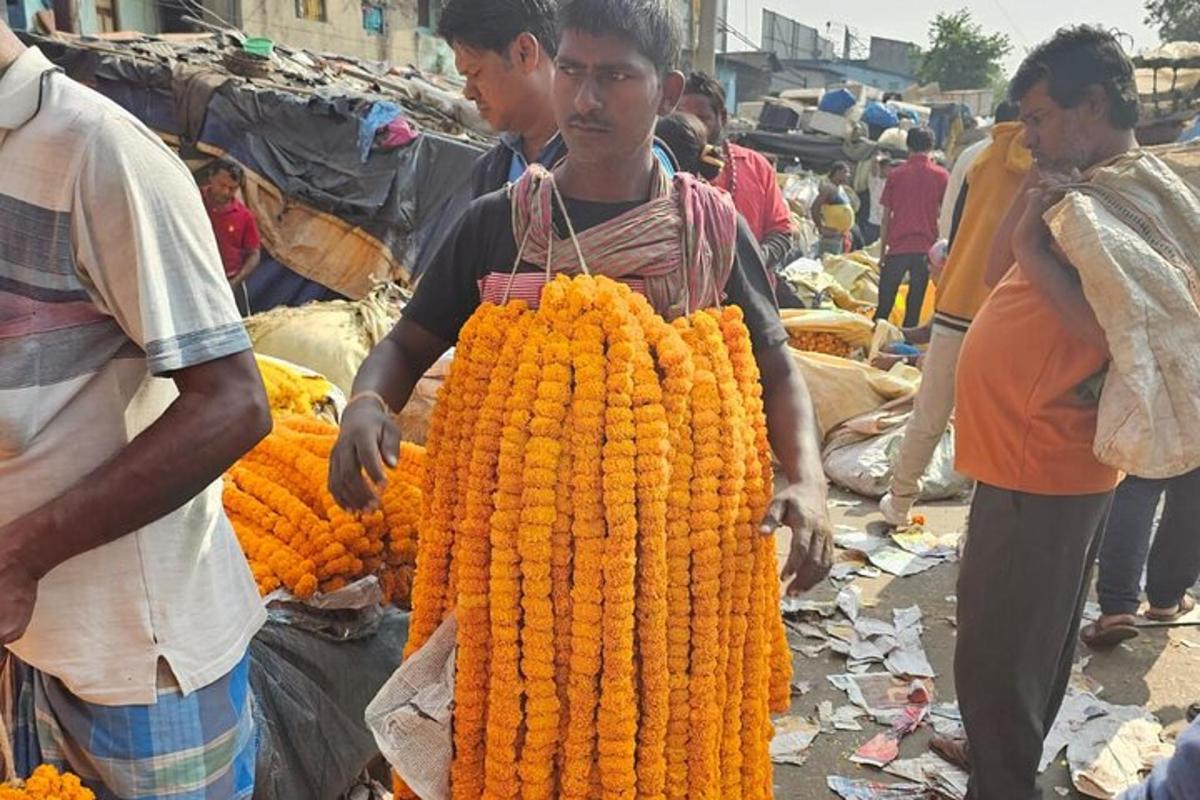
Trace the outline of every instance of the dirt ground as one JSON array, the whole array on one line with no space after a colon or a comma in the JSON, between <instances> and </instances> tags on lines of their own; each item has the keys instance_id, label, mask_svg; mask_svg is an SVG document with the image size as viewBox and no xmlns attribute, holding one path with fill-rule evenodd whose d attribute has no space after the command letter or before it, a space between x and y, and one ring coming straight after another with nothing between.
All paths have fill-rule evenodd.
<instances>
[{"instance_id":1,"label":"dirt ground","mask_svg":"<svg viewBox=\"0 0 1200 800\"><path fill-rule=\"evenodd\" d=\"M1104 685L1103 699L1116 704L1146 706L1166 726L1166 738L1173 739L1186 725L1185 713L1189 704L1200 699L1200 687L1195 678L1200 668L1200 628L1143 629L1141 636L1112 651L1091 654L1081 644L1078 656L1093 655L1085 673ZM923 640L930 661L936 671L937 701L949 701L955 698L953 663L956 629L947 618L955 614L955 605L946 598L956 593L957 564L946 564L909 578L855 579L863 591L864 604L878 604L867 612L872 616L890 620L892 609L919 604L924 613L925 629ZM826 786L827 775L894 782L890 776L848 761L855 750L882 729L864 718L864 731L818 735L804 767L775 765L775 797L781 800L823 800L834 796ZM794 701L792 713L816 717L816 705L827 699L836 707L846 704L846 695L830 686L825 676L844 672L844 659L827 651L814 660L795 653L795 681L812 681L814 691ZM833 509L834 523L865 529L883 525L874 501L835 492L832 497L861 503L854 507ZM967 507L966 502L921 507L930 530L939 534L964 530ZM1061 758L1040 779L1044 798L1081 797L1072 787L1068 772ZM925 727L902 742L901 758L915 757L926 751L932 731ZM834 598L837 591L828 581L813 591L811 598L821 600ZM781 537L780 550L786 552L787 540Z\"/></svg>"}]
</instances>

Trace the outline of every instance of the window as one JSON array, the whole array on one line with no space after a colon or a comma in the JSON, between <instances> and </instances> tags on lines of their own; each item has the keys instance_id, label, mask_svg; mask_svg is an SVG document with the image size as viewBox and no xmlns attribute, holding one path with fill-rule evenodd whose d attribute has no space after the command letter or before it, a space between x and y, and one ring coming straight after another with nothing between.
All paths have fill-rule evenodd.
<instances>
[{"instance_id":1,"label":"window","mask_svg":"<svg viewBox=\"0 0 1200 800\"><path fill-rule=\"evenodd\" d=\"M295 11L298 18L312 21L323 22L327 21L327 17L325 0L295 0Z\"/></svg>"},{"instance_id":2,"label":"window","mask_svg":"<svg viewBox=\"0 0 1200 800\"><path fill-rule=\"evenodd\" d=\"M362 3L362 24L365 31L371 35L383 35L385 23L384 10L382 6L367 2Z\"/></svg>"},{"instance_id":3,"label":"window","mask_svg":"<svg viewBox=\"0 0 1200 800\"><path fill-rule=\"evenodd\" d=\"M427 29L432 30L436 29L441 10L442 0L418 0L418 26Z\"/></svg>"}]
</instances>

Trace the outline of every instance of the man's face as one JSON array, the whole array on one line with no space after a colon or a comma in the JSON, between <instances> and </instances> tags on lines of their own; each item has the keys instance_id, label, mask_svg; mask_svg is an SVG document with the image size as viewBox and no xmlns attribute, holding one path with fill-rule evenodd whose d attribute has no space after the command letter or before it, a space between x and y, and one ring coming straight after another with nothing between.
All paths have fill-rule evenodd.
<instances>
[{"instance_id":1,"label":"man's face","mask_svg":"<svg viewBox=\"0 0 1200 800\"><path fill-rule=\"evenodd\" d=\"M211 176L208 186L209 196L213 203L219 206L225 205L232 201L239 187L237 182L226 170L219 170Z\"/></svg>"},{"instance_id":2,"label":"man's face","mask_svg":"<svg viewBox=\"0 0 1200 800\"><path fill-rule=\"evenodd\" d=\"M848 183L849 177L848 171L844 169L839 169L831 173L831 181L836 185L840 186Z\"/></svg>"},{"instance_id":3,"label":"man's face","mask_svg":"<svg viewBox=\"0 0 1200 800\"><path fill-rule=\"evenodd\" d=\"M1095 147L1095 138L1105 124L1102 118L1098 119L1087 101L1081 102L1074 108L1063 108L1048 94L1046 81L1041 81L1033 86L1019 102L1021 120L1024 124L1025 143L1042 171L1068 173L1075 169L1082 169L1090 165Z\"/></svg>"},{"instance_id":4,"label":"man's face","mask_svg":"<svg viewBox=\"0 0 1200 800\"><path fill-rule=\"evenodd\" d=\"M593 35L569 29L561 35L553 84L553 102L556 119L573 161L588 163L613 162L636 157L649 148L658 114L669 112L678 100L679 82L671 80L672 88L666 88L654 65L627 38L616 35Z\"/></svg>"},{"instance_id":5,"label":"man's face","mask_svg":"<svg viewBox=\"0 0 1200 800\"><path fill-rule=\"evenodd\" d=\"M691 114L699 118L707 130L709 144L719 144L726 118L725 113L719 113L714 107L714 102L711 98L697 94L685 94L680 100L676 110Z\"/></svg>"},{"instance_id":6,"label":"man's face","mask_svg":"<svg viewBox=\"0 0 1200 800\"><path fill-rule=\"evenodd\" d=\"M455 57L456 70L466 78L464 96L475 103L481 116L497 132L514 130L516 118L525 110L521 106L527 96L525 84L526 77L508 53L501 54L491 50L477 49L461 43L455 43L452 47Z\"/></svg>"}]
</instances>

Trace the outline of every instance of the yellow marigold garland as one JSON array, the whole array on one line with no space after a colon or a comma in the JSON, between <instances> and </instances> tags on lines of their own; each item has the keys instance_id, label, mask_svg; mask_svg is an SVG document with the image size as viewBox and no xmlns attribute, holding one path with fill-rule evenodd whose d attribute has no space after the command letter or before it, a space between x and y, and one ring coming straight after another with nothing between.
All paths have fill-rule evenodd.
<instances>
[{"instance_id":1,"label":"yellow marigold garland","mask_svg":"<svg viewBox=\"0 0 1200 800\"><path fill-rule=\"evenodd\" d=\"M0 800L95 800L95 794L84 786L78 776L68 772L61 773L52 765L44 764L35 768L32 774L20 785L0 784Z\"/></svg>"}]
</instances>

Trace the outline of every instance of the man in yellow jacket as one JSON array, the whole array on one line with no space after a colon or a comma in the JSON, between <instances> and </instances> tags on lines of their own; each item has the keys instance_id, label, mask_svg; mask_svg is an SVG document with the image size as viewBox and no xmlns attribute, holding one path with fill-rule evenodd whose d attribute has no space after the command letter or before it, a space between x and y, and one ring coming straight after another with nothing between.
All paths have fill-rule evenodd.
<instances>
[{"instance_id":1,"label":"man in yellow jacket","mask_svg":"<svg viewBox=\"0 0 1200 800\"><path fill-rule=\"evenodd\" d=\"M1022 125L1007 113L1003 106L997 110L997 123L992 130L990 144L977 158L957 199L948 259L940 282L930 344L923 368L922 382L898 457L888 493L880 501L880 509L889 525L907 526L911 509L919 495L921 478L946 429L953 410L957 364L962 341L973 318L991 291L986 272L993 238L1013 200L1017 197L1033 161L1023 142Z\"/></svg>"}]
</instances>

